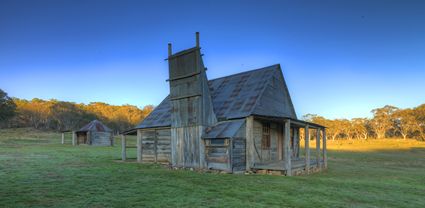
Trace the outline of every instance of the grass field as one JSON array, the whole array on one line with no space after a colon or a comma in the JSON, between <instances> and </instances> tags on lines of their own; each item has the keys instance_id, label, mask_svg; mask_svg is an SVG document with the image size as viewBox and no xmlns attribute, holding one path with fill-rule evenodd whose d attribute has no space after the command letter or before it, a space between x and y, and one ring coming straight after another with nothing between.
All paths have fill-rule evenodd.
<instances>
[{"instance_id":1,"label":"grass field","mask_svg":"<svg viewBox=\"0 0 425 208\"><path fill-rule=\"evenodd\" d=\"M69 135L67 139L68 144L60 145L60 134L35 131L30 129L17 129L13 130L0 130L0 207L133 207L137 206L158 207L198 207L202 206L213 207L387 207L425 207L425 142L407 141L393 139L383 140L328 142L329 167L327 171L307 176L290 177L262 175L240 175L192 172L181 170L175 171L156 165L140 164L132 162L120 163L120 141L116 141L116 147L91 147L85 146L71 147ZM131 150L130 157L135 157L135 150Z\"/></svg>"}]
</instances>

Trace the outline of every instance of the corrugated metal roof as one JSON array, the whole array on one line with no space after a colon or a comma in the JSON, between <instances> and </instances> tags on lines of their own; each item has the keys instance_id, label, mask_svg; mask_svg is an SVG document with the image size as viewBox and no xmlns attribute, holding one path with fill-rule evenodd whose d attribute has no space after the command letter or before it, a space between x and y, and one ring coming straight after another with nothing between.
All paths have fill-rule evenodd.
<instances>
[{"instance_id":1,"label":"corrugated metal roof","mask_svg":"<svg viewBox=\"0 0 425 208\"><path fill-rule=\"evenodd\" d=\"M79 130L77 132L97 131L100 132L111 132L113 131L101 122L97 120L94 120L92 121L83 127Z\"/></svg>"},{"instance_id":2,"label":"corrugated metal roof","mask_svg":"<svg viewBox=\"0 0 425 208\"><path fill-rule=\"evenodd\" d=\"M169 96L167 96L143 121L135 128L146 128L159 127L170 126L171 124L171 105L170 103Z\"/></svg>"},{"instance_id":3,"label":"corrugated metal roof","mask_svg":"<svg viewBox=\"0 0 425 208\"><path fill-rule=\"evenodd\" d=\"M237 119L239 120L235 120L219 122L213 126L206 129L204 134L201 138L208 138L206 139L213 138L230 138L234 136L245 122L245 120L243 119Z\"/></svg>"},{"instance_id":4,"label":"corrugated metal roof","mask_svg":"<svg viewBox=\"0 0 425 208\"><path fill-rule=\"evenodd\" d=\"M295 113L289 93L286 87L280 67L280 65L273 65L268 67L240 73L208 81L213 104L214 112L219 120L225 120L246 117L253 114L266 116L287 117L296 119ZM143 122L135 128L147 128L169 126L171 125L171 106L168 95L153 111L150 115L145 118Z\"/></svg>"}]
</instances>

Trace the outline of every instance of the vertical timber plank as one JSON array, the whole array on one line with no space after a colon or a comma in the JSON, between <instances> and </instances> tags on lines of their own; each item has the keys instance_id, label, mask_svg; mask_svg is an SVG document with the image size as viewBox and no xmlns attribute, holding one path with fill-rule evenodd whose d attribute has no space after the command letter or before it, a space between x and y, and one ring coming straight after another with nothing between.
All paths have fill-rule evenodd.
<instances>
[{"instance_id":1,"label":"vertical timber plank","mask_svg":"<svg viewBox=\"0 0 425 208\"><path fill-rule=\"evenodd\" d=\"M176 128L170 128L170 139L171 157L171 163L172 167L175 167L177 164L177 153L176 153L179 147L178 145L177 136L177 132Z\"/></svg>"},{"instance_id":2,"label":"vertical timber plank","mask_svg":"<svg viewBox=\"0 0 425 208\"><path fill-rule=\"evenodd\" d=\"M231 173L233 173L233 143L234 138L229 138L228 154L229 158L229 168L228 168Z\"/></svg>"},{"instance_id":3,"label":"vertical timber plank","mask_svg":"<svg viewBox=\"0 0 425 208\"><path fill-rule=\"evenodd\" d=\"M140 129L137 129L137 162L141 163L142 161L142 135L141 135L142 133Z\"/></svg>"},{"instance_id":4,"label":"vertical timber plank","mask_svg":"<svg viewBox=\"0 0 425 208\"><path fill-rule=\"evenodd\" d=\"M126 159L126 137L123 133L121 136L122 150L122 161L125 161Z\"/></svg>"},{"instance_id":5,"label":"vertical timber plank","mask_svg":"<svg viewBox=\"0 0 425 208\"><path fill-rule=\"evenodd\" d=\"M283 127L280 125L278 125L277 132L277 137L278 139L277 146L278 160L283 160Z\"/></svg>"},{"instance_id":6,"label":"vertical timber plank","mask_svg":"<svg viewBox=\"0 0 425 208\"><path fill-rule=\"evenodd\" d=\"M309 125L306 125L305 128L305 137L304 135L305 139L305 170L307 174L309 173L310 169L310 151L309 142L310 138L309 131Z\"/></svg>"},{"instance_id":7,"label":"vertical timber plank","mask_svg":"<svg viewBox=\"0 0 425 208\"><path fill-rule=\"evenodd\" d=\"M284 122L284 158L286 173L287 176L292 176L292 171L291 158L292 152L291 154L290 139L290 120L288 119L287 118Z\"/></svg>"},{"instance_id":8,"label":"vertical timber plank","mask_svg":"<svg viewBox=\"0 0 425 208\"><path fill-rule=\"evenodd\" d=\"M62 132L61 137L61 144L64 144L64 132Z\"/></svg>"},{"instance_id":9,"label":"vertical timber plank","mask_svg":"<svg viewBox=\"0 0 425 208\"><path fill-rule=\"evenodd\" d=\"M75 146L76 144L76 133L74 130L72 133L72 145Z\"/></svg>"},{"instance_id":10,"label":"vertical timber plank","mask_svg":"<svg viewBox=\"0 0 425 208\"><path fill-rule=\"evenodd\" d=\"M88 144L92 145L90 144L92 144L91 137L91 132L89 131L87 131L86 136Z\"/></svg>"},{"instance_id":11,"label":"vertical timber plank","mask_svg":"<svg viewBox=\"0 0 425 208\"><path fill-rule=\"evenodd\" d=\"M154 132L155 137L154 138L154 162L157 163L158 159L158 152L157 148L158 144L158 132L156 129Z\"/></svg>"},{"instance_id":12,"label":"vertical timber plank","mask_svg":"<svg viewBox=\"0 0 425 208\"><path fill-rule=\"evenodd\" d=\"M114 146L114 135L113 131L110 135L110 145L113 146Z\"/></svg>"},{"instance_id":13,"label":"vertical timber plank","mask_svg":"<svg viewBox=\"0 0 425 208\"><path fill-rule=\"evenodd\" d=\"M250 116L246 118L246 171L250 171L255 161L254 156L254 150L255 152L254 145L253 136L254 120L253 116Z\"/></svg>"},{"instance_id":14,"label":"vertical timber plank","mask_svg":"<svg viewBox=\"0 0 425 208\"><path fill-rule=\"evenodd\" d=\"M200 168L203 169L207 168L207 166L205 154L205 142L202 138L202 133L204 132L204 128L203 126L199 126L198 128L198 132L197 133L201 139L199 141L199 152Z\"/></svg>"},{"instance_id":15,"label":"vertical timber plank","mask_svg":"<svg viewBox=\"0 0 425 208\"><path fill-rule=\"evenodd\" d=\"M326 135L326 129L324 128L322 129L323 135L323 161L324 169L328 168L327 167L327 149L326 138L327 140Z\"/></svg>"},{"instance_id":16,"label":"vertical timber plank","mask_svg":"<svg viewBox=\"0 0 425 208\"><path fill-rule=\"evenodd\" d=\"M320 159L320 130L318 127L316 130L316 156L317 166L320 170L321 165L320 164L321 157Z\"/></svg>"}]
</instances>

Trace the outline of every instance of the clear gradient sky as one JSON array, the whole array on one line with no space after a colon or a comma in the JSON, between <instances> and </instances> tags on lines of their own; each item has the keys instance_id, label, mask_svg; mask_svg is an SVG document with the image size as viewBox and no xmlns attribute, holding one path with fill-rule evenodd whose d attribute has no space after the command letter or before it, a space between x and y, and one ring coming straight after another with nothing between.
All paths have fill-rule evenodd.
<instances>
[{"instance_id":1,"label":"clear gradient sky","mask_svg":"<svg viewBox=\"0 0 425 208\"><path fill-rule=\"evenodd\" d=\"M176 1L48 0L0 0L0 87L14 97L29 99L36 98L48 99L53 98L61 100L86 103L98 101L114 104L130 104L140 106L151 104L157 105L169 92L167 80L167 43L172 42L174 51L195 46L195 31L200 31L201 45L208 76L211 79L278 63L282 65L285 78L299 117L307 113L314 113L330 118L346 118L371 116L369 110L389 104L405 108L425 103L425 1L343 1Z\"/></svg>"}]
</instances>

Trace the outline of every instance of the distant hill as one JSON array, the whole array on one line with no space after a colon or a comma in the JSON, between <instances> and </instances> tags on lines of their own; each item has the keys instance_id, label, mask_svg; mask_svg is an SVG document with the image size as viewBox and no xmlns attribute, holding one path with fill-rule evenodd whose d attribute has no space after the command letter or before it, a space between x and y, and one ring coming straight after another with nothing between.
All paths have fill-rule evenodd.
<instances>
[{"instance_id":1,"label":"distant hill","mask_svg":"<svg viewBox=\"0 0 425 208\"><path fill-rule=\"evenodd\" d=\"M32 127L37 129L50 130L73 130L78 129L92 120L97 119L116 131L122 131L132 127L140 122L152 111L153 107L152 105L144 106L142 109L132 105L124 105L118 106L100 102L93 102L89 104L81 104L72 102L60 101L54 99L48 100L44 100L36 98L29 100L14 98L13 99L16 106L16 113L14 117L2 123L2 126L7 128L16 127Z\"/></svg>"}]
</instances>

